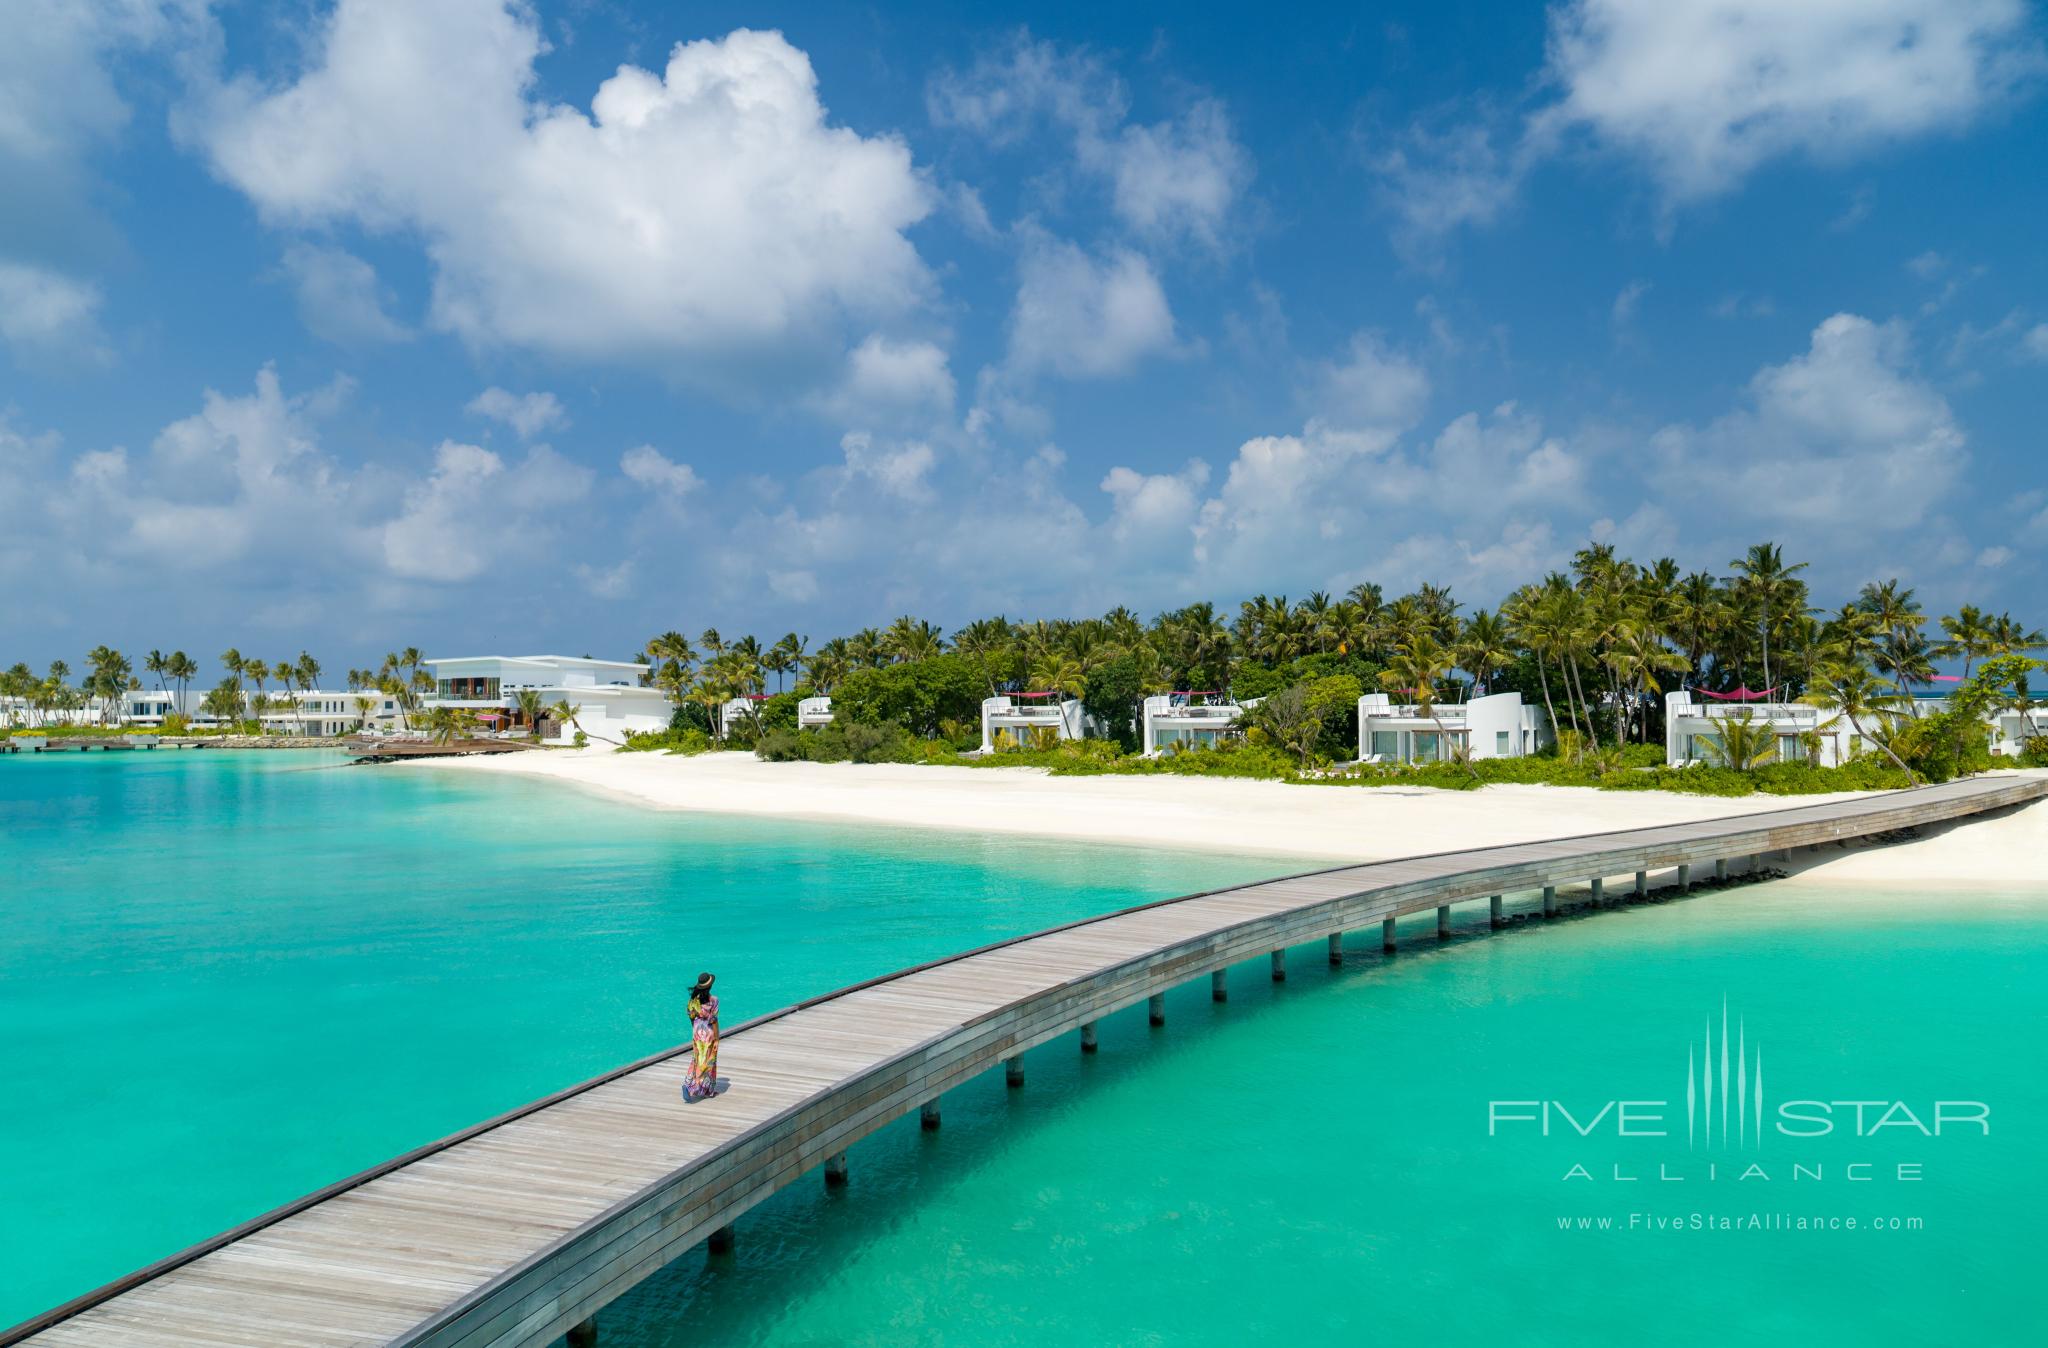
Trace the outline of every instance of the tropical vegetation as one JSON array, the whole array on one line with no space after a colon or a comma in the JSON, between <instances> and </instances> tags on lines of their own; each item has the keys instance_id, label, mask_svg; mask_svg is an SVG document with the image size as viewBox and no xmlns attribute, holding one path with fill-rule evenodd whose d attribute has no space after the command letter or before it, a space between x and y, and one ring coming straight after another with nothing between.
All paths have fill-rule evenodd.
<instances>
[{"instance_id":1,"label":"tropical vegetation","mask_svg":"<svg viewBox=\"0 0 2048 1348\"><path fill-rule=\"evenodd\" d=\"M1080 620L981 618L949 633L915 616L816 643L792 632L771 645L707 630L694 642L673 630L646 643L651 679L677 702L677 723L729 747L760 746L767 757L839 756L838 740L796 733L794 703L805 694L830 694L838 723L893 727L907 737L901 755L936 760L978 746L981 698L1028 691L1078 698L1124 752L1136 748L1132 714L1143 695L1176 690L1221 692L1255 706L1243 720L1244 748L1267 748L1266 772L1319 773L1355 754L1358 693L1384 690L1437 721L1440 745L1452 743L1438 709L1484 692L1516 691L1545 709L1570 776L1608 778L1619 750L1662 743L1665 695L1674 690L1807 702L1824 710L1823 728L1845 723L1857 744L1901 782L1954 775L1983 756L1957 736L1961 715L1909 717L1913 691L1936 686L1938 662L1960 662L1959 688L1982 689L1980 700L2024 702L2031 660L2007 667L1995 687L1976 679L1986 664L2048 646L2039 628L1968 605L1936 618L1898 578L1869 583L1831 609L1816 604L1805 571L1775 543L1760 543L1729 562L1726 574L1684 570L1669 557L1641 565L1596 542L1577 552L1570 567L1514 589L1496 608L1467 609L1446 586L1427 584L1392 599L1371 582L1298 600L1256 594L1231 613L1203 601L1144 620L1127 608ZM1778 784L1819 771L1819 732L1809 732L1802 761L1779 763L1779 738L1739 712L1707 747L1706 773L1759 774ZM1004 736L1002 762L1019 763L1052 756L1058 771L1108 771L1100 754ZM1470 784L1532 769L1454 760L1443 765ZM735 698L749 698L750 713L728 728L719 710ZM1188 770L1173 762L1130 771Z\"/></svg>"}]
</instances>

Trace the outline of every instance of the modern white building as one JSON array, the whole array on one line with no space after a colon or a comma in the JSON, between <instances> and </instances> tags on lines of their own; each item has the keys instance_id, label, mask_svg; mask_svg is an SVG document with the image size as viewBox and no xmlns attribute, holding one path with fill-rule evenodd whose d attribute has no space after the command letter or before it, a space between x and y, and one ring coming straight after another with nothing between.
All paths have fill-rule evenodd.
<instances>
[{"instance_id":1,"label":"modern white building","mask_svg":"<svg viewBox=\"0 0 2048 1348\"><path fill-rule=\"evenodd\" d=\"M733 698L721 705L720 712L720 736L729 736L737 729L747 725L756 719L768 698L766 694L748 694Z\"/></svg>"},{"instance_id":2,"label":"modern white building","mask_svg":"<svg viewBox=\"0 0 2048 1348\"><path fill-rule=\"evenodd\" d=\"M799 700L797 711L797 722L799 729L815 729L830 724L834 718L830 696L814 696Z\"/></svg>"},{"instance_id":3,"label":"modern white building","mask_svg":"<svg viewBox=\"0 0 2048 1348\"><path fill-rule=\"evenodd\" d=\"M1482 695L1462 703L1435 702L1432 716L1424 716L1416 704L1395 704L1388 693L1370 693L1359 698L1359 760L1371 763L1406 763L1448 761L1457 753L1468 751L1472 760L1520 757L1535 753L1552 742L1551 732L1539 707L1523 703L1519 691Z\"/></svg>"},{"instance_id":4,"label":"modern white building","mask_svg":"<svg viewBox=\"0 0 2048 1348\"><path fill-rule=\"evenodd\" d=\"M364 729L393 729L403 722L397 699L379 691L279 690L264 690L265 707L260 719L265 733L324 738L346 735ZM218 719L203 708L209 691L188 688L181 699L175 691L142 689L125 693L120 713L121 723L136 726L160 726L166 716L181 711L193 728L214 728ZM256 694L250 689L244 691L245 713Z\"/></svg>"},{"instance_id":5,"label":"modern white building","mask_svg":"<svg viewBox=\"0 0 2048 1348\"><path fill-rule=\"evenodd\" d=\"M566 700L576 711L576 724L556 725L555 743L572 743L578 726L596 741L622 742L626 734L666 729L672 717L672 705L661 690L641 684L650 667L640 663L548 655L516 657L492 656L431 659L425 662L436 680L435 692L422 700L425 711L440 706L463 708L500 718L493 724L502 729L524 726L524 718L518 707L518 693L536 691L548 707Z\"/></svg>"},{"instance_id":6,"label":"modern white building","mask_svg":"<svg viewBox=\"0 0 2048 1348\"><path fill-rule=\"evenodd\" d=\"M1994 732L1991 750L1995 756L2016 756L2022 752L2028 739L2048 737L2048 702L2034 702L2024 710L2015 707L1999 711L1992 718Z\"/></svg>"},{"instance_id":7,"label":"modern white building","mask_svg":"<svg viewBox=\"0 0 2048 1348\"><path fill-rule=\"evenodd\" d=\"M353 693L313 690L266 693L266 705L261 718L264 734L299 735L310 737L336 737L355 733L360 729L392 729L401 724L401 715L395 698L378 692Z\"/></svg>"},{"instance_id":8,"label":"modern white building","mask_svg":"<svg viewBox=\"0 0 2048 1348\"><path fill-rule=\"evenodd\" d=\"M981 753L994 752L997 736L1006 732L1021 746L1028 747L1043 732L1051 732L1058 740L1075 740L1085 737L1091 722L1078 699L1063 698L1058 692L1026 692L986 698L981 705Z\"/></svg>"},{"instance_id":9,"label":"modern white building","mask_svg":"<svg viewBox=\"0 0 2048 1348\"><path fill-rule=\"evenodd\" d=\"M1232 735L1246 708L1214 692L1174 692L1146 697L1141 704L1140 733L1142 755L1152 756L1181 749L1213 748Z\"/></svg>"},{"instance_id":10,"label":"modern white building","mask_svg":"<svg viewBox=\"0 0 2048 1348\"><path fill-rule=\"evenodd\" d=\"M1799 702L1718 701L1696 696L1692 691L1680 689L1668 694L1666 701L1667 765L1680 766L1696 763L1719 766L1723 727L1730 720L1750 719L1768 731L1775 741L1775 761L1815 761L1822 767L1841 766L1866 748L1846 716Z\"/></svg>"}]
</instances>

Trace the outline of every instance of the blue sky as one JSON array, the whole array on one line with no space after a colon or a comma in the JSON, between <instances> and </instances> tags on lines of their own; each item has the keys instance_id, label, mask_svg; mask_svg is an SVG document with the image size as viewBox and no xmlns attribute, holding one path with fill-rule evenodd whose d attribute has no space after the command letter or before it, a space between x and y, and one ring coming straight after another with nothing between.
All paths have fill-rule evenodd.
<instances>
[{"instance_id":1,"label":"blue sky","mask_svg":"<svg viewBox=\"0 0 2048 1348\"><path fill-rule=\"evenodd\" d=\"M2040 624L2048 509L2041 429L2048 361L2043 13L2019 0L1579 0L1571 4L1306 8L1262 28L1242 8L1128 5L997 10L363 0L271 6L181 0L25 1L0 22L0 657L76 660L88 645L315 653L336 669L395 648L625 652L666 628L833 634L913 612L950 627L994 612L1045 617L1431 579L1475 606L1565 560L1589 537L1718 572L1750 541L1780 539L1831 602L1867 579L1901 575L1937 607L1973 600Z\"/></svg>"}]
</instances>

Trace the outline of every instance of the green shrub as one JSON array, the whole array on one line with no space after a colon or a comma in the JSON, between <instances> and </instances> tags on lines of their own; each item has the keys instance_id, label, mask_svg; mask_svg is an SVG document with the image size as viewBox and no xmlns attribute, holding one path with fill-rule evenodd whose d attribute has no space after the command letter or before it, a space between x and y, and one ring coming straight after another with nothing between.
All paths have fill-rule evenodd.
<instances>
[{"instance_id":1,"label":"green shrub","mask_svg":"<svg viewBox=\"0 0 2048 1348\"><path fill-rule=\"evenodd\" d=\"M794 731L797 727L798 704L808 693L800 687L796 690L775 694L759 705L758 714L760 724L763 730L777 730Z\"/></svg>"},{"instance_id":2,"label":"green shrub","mask_svg":"<svg viewBox=\"0 0 2048 1348\"><path fill-rule=\"evenodd\" d=\"M798 731L777 728L764 731L753 750L759 759L772 762L803 761L806 757L803 738Z\"/></svg>"},{"instance_id":3,"label":"green shrub","mask_svg":"<svg viewBox=\"0 0 2048 1348\"><path fill-rule=\"evenodd\" d=\"M976 666L958 655L945 654L930 659L850 672L833 692L835 723L874 725L893 724L925 739L937 734L943 722L973 719L978 726L981 701L987 690Z\"/></svg>"},{"instance_id":4,"label":"green shrub","mask_svg":"<svg viewBox=\"0 0 2048 1348\"><path fill-rule=\"evenodd\" d=\"M676 728L672 720L670 727L661 731L628 733L622 747L625 752L646 752L661 751L673 754L693 755L707 751L711 746L710 736L704 731L693 727Z\"/></svg>"},{"instance_id":5,"label":"green shrub","mask_svg":"<svg viewBox=\"0 0 2048 1348\"><path fill-rule=\"evenodd\" d=\"M1758 774L1726 767L1701 764L1679 769L1661 768L1647 772L1631 772L1612 774L1601 782L1602 789L1619 790L1660 790L1686 794L1722 797L1735 797L1753 794L1757 790Z\"/></svg>"},{"instance_id":6,"label":"green shrub","mask_svg":"<svg viewBox=\"0 0 2048 1348\"><path fill-rule=\"evenodd\" d=\"M1952 710L1900 723L1891 738L1892 750L1926 781L1941 782L1993 767L1989 746L1990 728L1974 717Z\"/></svg>"},{"instance_id":7,"label":"green shrub","mask_svg":"<svg viewBox=\"0 0 2048 1348\"><path fill-rule=\"evenodd\" d=\"M854 762L859 763L903 762L922 757L924 742L913 740L899 726L834 722L818 730L765 730L753 747L756 756L766 761ZM951 755L949 746L937 745L942 753Z\"/></svg>"},{"instance_id":8,"label":"green shrub","mask_svg":"<svg viewBox=\"0 0 2048 1348\"><path fill-rule=\"evenodd\" d=\"M2048 736L2037 735L2026 739L2017 758L2018 765L2027 768L2048 768Z\"/></svg>"}]
</instances>

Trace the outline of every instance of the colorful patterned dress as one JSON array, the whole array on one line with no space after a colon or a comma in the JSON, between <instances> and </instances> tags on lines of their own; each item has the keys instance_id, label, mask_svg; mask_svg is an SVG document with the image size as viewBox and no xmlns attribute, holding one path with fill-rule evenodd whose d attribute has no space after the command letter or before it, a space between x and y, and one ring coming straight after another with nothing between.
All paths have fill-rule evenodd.
<instances>
[{"instance_id":1,"label":"colorful patterned dress","mask_svg":"<svg viewBox=\"0 0 2048 1348\"><path fill-rule=\"evenodd\" d=\"M719 1030L717 997L713 995L702 998L692 997L687 1006L687 1013L692 1025L692 1058L684 1079L685 1097L694 1100L714 1095L716 1086Z\"/></svg>"}]
</instances>

